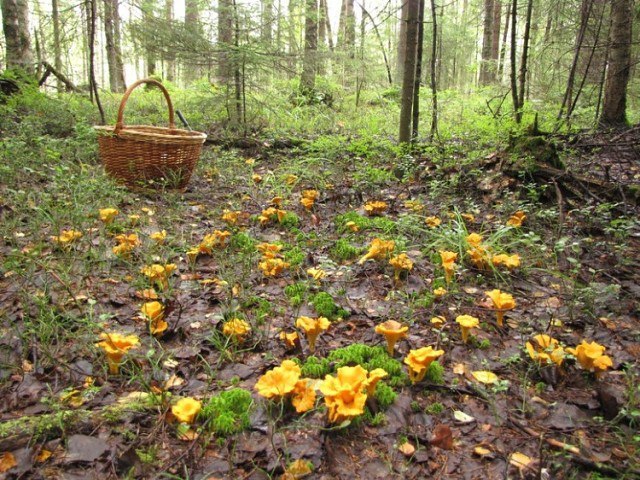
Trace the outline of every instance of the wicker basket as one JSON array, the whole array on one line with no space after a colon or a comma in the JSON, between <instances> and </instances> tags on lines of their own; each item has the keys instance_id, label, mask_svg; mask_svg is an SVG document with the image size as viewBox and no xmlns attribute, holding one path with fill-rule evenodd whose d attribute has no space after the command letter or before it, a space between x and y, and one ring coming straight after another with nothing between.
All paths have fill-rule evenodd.
<instances>
[{"instance_id":1,"label":"wicker basket","mask_svg":"<svg viewBox=\"0 0 640 480\"><path fill-rule=\"evenodd\" d=\"M184 130L175 128L173 106L168 92L160 82L152 79L142 79L129 86L123 97L118 112L116 126L94 126L98 133L99 155L107 173L118 181L130 187L142 187L182 189L186 186L197 163L206 134L198 132ZM141 84L151 84L157 86L163 93L167 101L169 113L169 127L139 126L124 126L123 118L125 106L132 91Z\"/></svg>"}]
</instances>

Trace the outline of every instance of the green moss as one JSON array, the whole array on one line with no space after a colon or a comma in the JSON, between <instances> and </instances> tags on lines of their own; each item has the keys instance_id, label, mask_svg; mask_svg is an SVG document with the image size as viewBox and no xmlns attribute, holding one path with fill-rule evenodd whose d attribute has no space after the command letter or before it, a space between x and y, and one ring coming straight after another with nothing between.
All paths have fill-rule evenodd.
<instances>
[{"instance_id":1,"label":"green moss","mask_svg":"<svg viewBox=\"0 0 640 480\"><path fill-rule=\"evenodd\" d=\"M443 412L444 411L444 407L442 403L438 402L435 402L429 406L425 409L425 413L426 413L430 415L437 415Z\"/></svg>"},{"instance_id":2,"label":"green moss","mask_svg":"<svg viewBox=\"0 0 640 480\"><path fill-rule=\"evenodd\" d=\"M385 410L396 400L397 394L392 388L383 381L379 381L376 386L375 395L374 395L381 409Z\"/></svg>"},{"instance_id":3,"label":"green moss","mask_svg":"<svg viewBox=\"0 0 640 480\"><path fill-rule=\"evenodd\" d=\"M335 218L335 222L341 232L348 231L347 223L352 222L361 230L366 230L372 227L372 222L370 218L361 215L355 212L348 212L344 214L339 215Z\"/></svg>"},{"instance_id":4,"label":"green moss","mask_svg":"<svg viewBox=\"0 0 640 480\"><path fill-rule=\"evenodd\" d=\"M255 252L256 240L243 231L232 236L230 242L231 247L244 253L251 253Z\"/></svg>"},{"instance_id":5,"label":"green moss","mask_svg":"<svg viewBox=\"0 0 640 480\"><path fill-rule=\"evenodd\" d=\"M435 384L440 385L444 384L444 367L436 360L431 363L426 373L425 378L429 381Z\"/></svg>"},{"instance_id":6,"label":"green moss","mask_svg":"<svg viewBox=\"0 0 640 480\"><path fill-rule=\"evenodd\" d=\"M341 238L337 240L330 252L332 257L337 261L342 262L352 259L356 257L361 253L362 249L354 246L350 244L346 238Z\"/></svg>"},{"instance_id":7,"label":"green moss","mask_svg":"<svg viewBox=\"0 0 640 480\"><path fill-rule=\"evenodd\" d=\"M290 266L293 268L299 267L303 262L306 256L305 252L298 246L294 246L294 247L287 251L285 251L283 255L286 262L290 263Z\"/></svg>"},{"instance_id":8,"label":"green moss","mask_svg":"<svg viewBox=\"0 0 640 480\"><path fill-rule=\"evenodd\" d=\"M281 223L283 227L291 229L294 228L298 227L300 223L300 219L299 218L295 213L291 212L287 212L280 222Z\"/></svg>"},{"instance_id":9,"label":"green moss","mask_svg":"<svg viewBox=\"0 0 640 480\"><path fill-rule=\"evenodd\" d=\"M253 403L250 392L240 388L233 388L211 398L207 404L202 409L198 417L204 421L207 428L214 433L220 435L230 435L242 431L250 426L250 418L249 416Z\"/></svg>"},{"instance_id":10,"label":"green moss","mask_svg":"<svg viewBox=\"0 0 640 480\"><path fill-rule=\"evenodd\" d=\"M322 378L330 372L330 361L325 358L320 359L314 356L309 356L306 360L301 366L301 377L318 378Z\"/></svg>"},{"instance_id":11,"label":"green moss","mask_svg":"<svg viewBox=\"0 0 640 480\"><path fill-rule=\"evenodd\" d=\"M347 311L341 308L336 304L331 295L326 292L319 292L311 298L311 302L318 315L333 320L337 318L346 318L349 314Z\"/></svg>"}]
</instances>

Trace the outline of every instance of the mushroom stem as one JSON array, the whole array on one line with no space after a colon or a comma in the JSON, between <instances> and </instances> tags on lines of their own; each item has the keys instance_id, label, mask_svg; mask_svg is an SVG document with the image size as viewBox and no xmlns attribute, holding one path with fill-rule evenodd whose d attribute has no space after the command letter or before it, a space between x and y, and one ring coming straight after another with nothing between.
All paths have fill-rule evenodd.
<instances>
[{"instance_id":1,"label":"mushroom stem","mask_svg":"<svg viewBox=\"0 0 640 480\"><path fill-rule=\"evenodd\" d=\"M445 268L445 280L448 285L451 281L453 276L453 270L451 269Z\"/></svg>"},{"instance_id":2,"label":"mushroom stem","mask_svg":"<svg viewBox=\"0 0 640 480\"><path fill-rule=\"evenodd\" d=\"M500 310L496 310L496 318L498 326L502 327L503 325L503 323L504 311Z\"/></svg>"},{"instance_id":3,"label":"mushroom stem","mask_svg":"<svg viewBox=\"0 0 640 480\"><path fill-rule=\"evenodd\" d=\"M387 351L389 355L389 356L393 357L394 353L394 348L397 341L398 340L390 337L388 338L387 339Z\"/></svg>"},{"instance_id":4,"label":"mushroom stem","mask_svg":"<svg viewBox=\"0 0 640 480\"><path fill-rule=\"evenodd\" d=\"M117 375L119 374L119 370L120 362L115 360L109 359L107 359L107 361L109 369L109 374L112 375Z\"/></svg>"},{"instance_id":5,"label":"mushroom stem","mask_svg":"<svg viewBox=\"0 0 640 480\"><path fill-rule=\"evenodd\" d=\"M315 346L317 335L311 334L312 333L307 333L307 337L309 345L309 349L310 353L314 353L315 351Z\"/></svg>"},{"instance_id":6,"label":"mushroom stem","mask_svg":"<svg viewBox=\"0 0 640 480\"><path fill-rule=\"evenodd\" d=\"M462 339L464 343L467 343L468 340L469 328L462 326L461 327L461 333Z\"/></svg>"}]
</instances>

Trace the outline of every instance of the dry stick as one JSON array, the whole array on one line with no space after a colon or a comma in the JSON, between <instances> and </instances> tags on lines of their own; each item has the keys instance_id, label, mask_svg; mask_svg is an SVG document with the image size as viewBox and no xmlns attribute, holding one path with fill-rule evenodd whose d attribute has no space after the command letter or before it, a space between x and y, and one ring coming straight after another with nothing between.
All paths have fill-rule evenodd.
<instances>
[{"instance_id":1,"label":"dry stick","mask_svg":"<svg viewBox=\"0 0 640 480\"><path fill-rule=\"evenodd\" d=\"M527 434L545 441L546 443L555 448L568 452L572 454L571 459L577 463L588 468L610 475L618 476L623 473L610 466L605 465L600 462L596 462L585 457L581 453L579 448L573 445L551 438L545 438L543 434L536 431L522 424L510 417L508 420L513 426ZM630 469L624 472L636 475L640 475L640 470Z\"/></svg>"}]
</instances>

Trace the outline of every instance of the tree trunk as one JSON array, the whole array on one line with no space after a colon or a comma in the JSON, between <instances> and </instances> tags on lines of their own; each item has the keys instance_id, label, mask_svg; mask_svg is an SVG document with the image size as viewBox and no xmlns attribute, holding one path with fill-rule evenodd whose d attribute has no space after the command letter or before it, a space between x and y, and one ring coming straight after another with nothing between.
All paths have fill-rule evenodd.
<instances>
[{"instance_id":1,"label":"tree trunk","mask_svg":"<svg viewBox=\"0 0 640 480\"><path fill-rule=\"evenodd\" d=\"M199 0L185 0L185 16L184 23L187 31L194 33L197 35L202 32L200 21L200 17ZM199 78L203 72L199 65L193 62L185 62L184 79L186 83L190 83ZM218 0L219 10L230 8L225 5L230 1L228 0ZM232 36L232 23L229 27L229 34L228 36L229 42L224 42L225 44L230 45ZM219 14L218 20L219 24L218 27L220 30L220 23L223 22Z\"/></svg>"},{"instance_id":2,"label":"tree trunk","mask_svg":"<svg viewBox=\"0 0 640 480\"><path fill-rule=\"evenodd\" d=\"M628 123L626 115L626 95L631 63L632 24L633 12L633 0L612 0L611 7L610 48L606 74L602 112L599 121L600 127L609 127L626 126Z\"/></svg>"},{"instance_id":3,"label":"tree trunk","mask_svg":"<svg viewBox=\"0 0 640 480\"><path fill-rule=\"evenodd\" d=\"M318 51L319 53L317 61L317 74L322 75L326 74L325 63L325 56L327 49L327 27L326 4L326 0L319 0L318 21Z\"/></svg>"},{"instance_id":4,"label":"tree trunk","mask_svg":"<svg viewBox=\"0 0 640 480\"><path fill-rule=\"evenodd\" d=\"M311 95L315 87L315 83L317 56L318 24L318 0L306 0L305 19L305 44L303 62L303 68L301 76L300 85L301 92L305 95Z\"/></svg>"},{"instance_id":5,"label":"tree trunk","mask_svg":"<svg viewBox=\"0 0 640 480\"><path fill-rule=\"evenodd\" d=\"M261 3L262 7L261 18L261 39L267 49L271 49L271 45L273 37L272 33L274 17L273 14L273 0L262 0Z\"/></svg>"},{"instance_id":6,"label":"tree trunk","mask_svg":"<svg viewBox=\"0 0 640 480\"><path fill-rule=\"evenodd\" d=\"M176 68L175 59L175 55L170 47L164 57L165 62L166 78L170 83L175 81ZM169 25L174 19L174 0L166 0L165 5L165 19Z\"/></svg>"},{"instance_id":7,"label":"tree trunk","mask_svg":"<svg viewBox=\"0 0 640 480\"><path fill-rule=\"evenodd\" d=\"M116 64L116 71L119 87L119 91L124 92L126 89L126 84L124 74L124 64L122 56L122 45L120 24L121 24L118 6L119 4L118 0L111 0L113 3L113 21L114 45L116 57L115 56Z\"/></svg>"},{"instance_id":8,"label":"tree trunk","mask_svg":"<svg viewBox=\"0 0 640 480\"><path fill-rule=\"evenodd\" d=\"M483 35L483 39L481 55L480 82L481 85L487 85L494 82L495 76L491 62L492 53L493 37L494 7L494 0L484 0L484 14Z\"/></svg>"},{"instance_id":9,"label":"tree trunk","mask_svg":"<svg viewBox=\"0 0 640 480\"><path fill-rule=\"evenodd\" d=\"M502 79L504 71L504 67L506 60L506 49L510 23L511 19L511 3L508 3L505 17L505 21L502 38L502 44L500 50L498 65L497 70L497 75L498 81Z\"/></svg>"},{"instance_id":10,"label":"tree trunk","mask_svg":"<svg viewBox=\"0 0 640 480\"><path fill-rule=\"evenodd\" d=\"M401 97L401 107L399 133L399 143L409 143L411 140L411 129L413 98L413 92L415 84L417 39L418 35L418 21L420 0L407 0L407 6L406 46L404 54L405 58Z\"/></svg>"},{"instance_id":11,"label":"tree trunk","mask_svg":"<svg viewBox=\"0 0 640 480\"><path fill-rule=\"evenodd\" d=\"M420 87L422 75L423 40L424 38L424 18L425 0L419 0L417 44L416 53L416 62L414 88L413 96L412 117L412 138L414 142L419 133L419 125L420 111L419 107L420 93Z\"/></svg>"},{"instance_id":12,"label":"tree trunk","mask_svg":"<svg viewBox=\"0 0 640 480\"><path fill-rule=\"evenodd\" d=\"M403 77L405 64L406 42L407 35L406 31L407 27L408 4L408 0L400 0L402 3L399 33L398 40L399 38L398 44L396 68L396 75L395 79L396 83L401 84Z\"/></svg>"},{"instance_id":13,"label":"tree trunk","mask_svg":"<svg viewBox=\"0 0 640 480\"><path fill-rule=\"evenodd\" d=\"M33 55L30 42L28 16L28 0L1 0L1 6L3 22L3 28L6 45L6 55L5 57L7 68L21 70L30 75L35 73Z\"/></svg>"},{"instance_id":14,"label":"tree trunk","mask_svg":"<svg viewBox=\"0 0 640 480\"><path fill-rule=\"evenodd\" d=\"M500 51L500 37L501 27L502 5L501 0L494 0L493 21L491 55L492 71L494 76L493 80L496 81L497 77L498 63Z\"/></svg>"},{"instance_id":15,"label":"tree trunk","mask_svg":"<svg viewBox=\"0 0 640 480\"><path fill-rule=\"evenodd\" d=\"M512 0L511 11L511 24L510 57L510 77L511 91L514 114L517 123L519 123L521 118L520 113L519 98L517 84L517 37L516 33L517 23L517 6L518 0Z\"/></svg>"},{"instance_id":16,"label":"tree trunk","mask_svg":"<svg viewBox=\"0 0 640 480\"><path fill-rule=\"evenodd\" d=\"M107 63L108 65L110 92L121 92L121 87L118 76L114 32L114 6L117 7L117 3L110 0L103 0L104 10L104 15L103 15L105 34Z\"/></svg>"},{"instance_id":17,"label":"tree trunk","mask_svg":"<svg viewBox=\"0 0 640 480\"><path fill-rule=\"evenodd\" d=\"M299 49L296 34L297 26L296 13L298 2L300 0L288 0L288 73L290 78L295 77L297 69L297 57Z\"/></svg>"},{"instance_id":18,"label":"tree trunk","mask_svg":"<svg viewBox=\"0 0 640 480\"><path fill-rule=\"evenodd\" d=\"M60 22L58 0L52 0L52 13L53 35L54 63L54 67L58 72L62 72L62 62L60 28ZM62 91L62 81L57 77L57 87L58 91Z\"/></svg>"},{"instance_id":19,"label":"tree trunk","mask_svg":"<svg viewBox=\"0 0 640 480\"><path fill-rule=\"evenodd\" d=\"M218 57L218 80L220 84L227 87L231 84L233 73L230 54L233 43L233 7L232 0L218 0L218 43L217 48L219 52Z\"/></svg>"},{"instance_id":20,"label":"tree trunk","mask_svg":"<svg viewBox=\"0 0 640 480\"><path fill-rule=\"evenodd\" d=\"M437 14L435 0L431 0L432 30L432 49L431 54L430 83L432 95L432 115L430 133L430 141L432 141L438 133L438 106L436 74L437 59L438 29Z\"/></svg>"},{"instance_id":21,"label":"tree trunk","mask_svg":"<svg viewBox=\"0 0 640 480\"><path fill-rule=\"evenodd\" d=\"M338 39L337 46L343 51L348 53L349 58L355 58L355 38L356 34L354 6L354 0L343 0L339 24Z\"/></svg>"}]
</instances>

